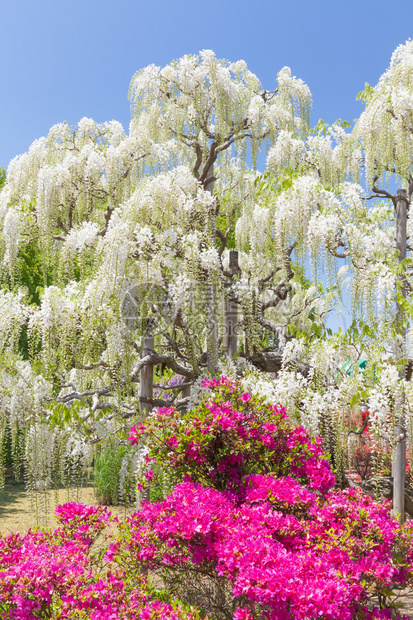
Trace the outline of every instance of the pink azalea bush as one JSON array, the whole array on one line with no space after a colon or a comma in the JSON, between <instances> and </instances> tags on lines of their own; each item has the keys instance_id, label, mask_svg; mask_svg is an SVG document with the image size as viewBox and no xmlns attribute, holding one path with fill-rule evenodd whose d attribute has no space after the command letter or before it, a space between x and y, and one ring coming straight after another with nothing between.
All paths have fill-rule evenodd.
<instances>
[{"instance_id":1,"label":"pink azalea bush","mask_svg":"<svg viewBox=\"0 0 413 620\"><path fill-rule=\"evenodd\" d=\"M199 483L186 482L179 484L164 501L146 505L122 526L122 538L110 546L106 559L131 567L138 573L143 570L159 576L173 594L206 608L212 617L223 619L233 612L233 617L272 620L320 618L332 620L391 618L391 602L386 605L387 609L375 609L371 602L374 597L384 601L392 586L411 582L412 543L413 531L408 527L401 528L389 516L386 506L377 503L357 490L330 492L324 498L307 489L291 478L274 479L268 476L253 475L244 479L244 500L229 492L203 487Z\"/></svg>"},{"instance_id":2,"label":"pink azalea bush","mask_svg":"<svg viewBox=\"0 0 413 620\"><path fill-rule=\"evenodd\" d=\"M272 405L262 398L244 393L241 385L223 378L203 381L203 386L213 390L211 395L203 400L200 405L188 412L182 417L172 408L162 408L145 422L131 428L129 439L134 444L144 440L148 446L147 466L138 483L143 486L154 476L153 470L161 467L164 476L169 475L171 487L186 479L220 490L238 491L245 475L255 474L268 474L275 477L290 475L316 490L325 492L334 486L335 480L327 458L322 449L322 439L310 437L304 428L291 426L284 408Z\"/></svg>"},{"instance_id":3,"label":"pink azalea bush","mask_svg":"<svg viewBox=\"0 0 413 620\"><path fill-rule=\"evenodd\" d=\"M24 536L17 533L0 538L0 616L2 620L32 620L36 619L69 620L73 619L106 620L199 620L200 616L197 610L188 608L177 601L166 601L164 595L153 590L142 575L121 569L115 564L102 563L103 550L99 553L91 551L100 533L109 539L108 526L114 520L106 508L85 506L81 504L70 503L57 508L56 517L62 526L53 531L30 530Z\"/></svg>"},{"instance_id":4,"label":"pink azalea bush","mask_svg":"<svg viewBox=\"0 0 413 620\"><path fill-rule=\"evenodd\" d=\"M175 595L205 607L215 618L233 617L269 620L293 618L359 619L392 617L391 588L411 582L412 532L408 525L401 528L391 519L386 505L376 503L357 490L332 492L335 479L319 438L311 438L303 428L291 426L283 407L271 405L263 399L244 393L240 385L224 377L203 382L211 392L199 405L181 418L173 408L159 409L156 415L130 430L131 443L147 442L149 451L140 481L141 486L160 468L168 473L172 484L177 484L171 494L161 502L146 505L124 525L124 540L112 545L108 554L110 558L159 575ZM383 609L374 608L374 600L379 601Z\"/></svg>"},{"instance_id":5,"label":"pink azalea bush","mask_svg":"<svg viewBox=\"0 0 413 620\"><path fill-rule=\"evenodd\" d=\"M204 383L213 392L198 406L182 418L171 408L161 409L142 425L131 428L130 441L149 443L149 452L141 483L154 476L160 467L169 473L174 488L161 502L143 503L140 509L119 526L118 534L110 539L109 527L113 519L104 507L89 507L73 503L57 508L59 528L53 531L31 531L0 538L0 610L2 620L31 620L35 618L101 620L225 620L374 620L403 618L393 601L393 590L413 584L413 526L399 526L390 516L387 503L377 503L359 490L333 491L335 479L319 439L311 439L303 428L293 428L282 409L244 392L239 385L222 378ZM95 551L97 539L107 539L100 551Z\"/></svg>"}]
</instances>

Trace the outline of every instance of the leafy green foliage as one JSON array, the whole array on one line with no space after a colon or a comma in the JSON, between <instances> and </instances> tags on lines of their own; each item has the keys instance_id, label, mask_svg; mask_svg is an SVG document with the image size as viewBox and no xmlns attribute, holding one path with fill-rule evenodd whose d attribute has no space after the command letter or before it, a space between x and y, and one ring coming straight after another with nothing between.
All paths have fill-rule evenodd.
<instances>
[{"instance_id":1,"label":"leafy green foliage","mask_svg":"<svg viewBox=\"0 0 413 620\"><path fill-rule=\"evenodd\" d=\"M330 128L330 127L323 119L319 119L317 123L314 128L312 128L310 133L314 135L321 135L326 136ZM333 123L333 126L338 126L343 129L347 129L351 127L351 123L340 118Z\"/></svg>"},{"instance_id":2,"label":"leafy green foliage","mask_svg":"<svg viewBox=\"0 0 413 620\"><path fill-rule=\"evenodd\" d=\"M130 498L134 495L133 482L131 477L127 478L123 484L125 488L121 489L121 468L123 459L130 450L129 446L119 445L112 445L101 449L96 460L94 470L94 485L97 498L100 504L105 505L115 505L119 503L121 496L126 494Z\"/></svg>"},{"instance_id":3,"label":"leafy green foliage","mask_svg":"<svg viewBox=\"0 0 413 620\"><path fill-rule=\"evenodd\" d=\"M262 397L253 396L245 393L240 383L233 383L225 377L209 381L205 379L202 383L203 387L213 389L213 396L206 396L200 404L180 417L174 408L160 408L155 416L131 428L130 441L134 444L139 444L143 435L148 448L148 458L138 476L139 486L144 486L148 480L155 481L162 472L165 491L170 491L174 485L188 478L221 491L230 489L235 492L239 487L245 475L258 474L287 475L292 467L300 479L306 480L315 475L310 484L319 489L331 488L335 481L325 457L321 455L321 441L312 439L302 427L294 428L288 420L284 408L271 405ZM324 462L318 464L318 473L312 472L314 454L319 454Z\"/></svg>"},{"instance_id":4,"label":"leafy green foliage","mask_svg":"<svg viewBox=\"0 0 413 620\"><path fill-rule=\"evenodd\" d=\"M45 284L48 279L48 274L44 272L44 263L42 260L40 251L36 244L33 242L20 248L17 259L17 268L19 275L19 285L27 287L29 299L29 303L33 303L39 306L41 297Z\"/></svg>"},{"instance_id":5,"label":"leafy green foliage","mask_svg":"<svg viewBox=\"0 0 413 620\"><path fill-rule=\"evenodd\" d=\"M295 179L299 178L300 174L300 171L287 166L283 169L282 173L275 178L272 172L268 170L256 177L254 184L257 190L258 197L264 200L267 200L279 195L283 192L291 188Z\"/></svg>"},{"instance_id":6,"label":"leafy green foliage","mask_svg":"<svg viewBox=\"0 0 413 620\"><path fill-rule=\"evenodd\" d=\"M365 82L365 88L357 94L356 99L357 100L361 101L365 104L367 104L371 98L374 92L374 88L367 82Z\"/></svg>"}]
</instances>

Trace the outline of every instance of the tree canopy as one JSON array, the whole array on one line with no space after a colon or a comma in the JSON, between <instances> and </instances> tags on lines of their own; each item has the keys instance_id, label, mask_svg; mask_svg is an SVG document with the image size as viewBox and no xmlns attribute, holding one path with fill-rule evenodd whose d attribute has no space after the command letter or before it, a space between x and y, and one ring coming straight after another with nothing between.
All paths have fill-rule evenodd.
<instances>
[{"instance_id":1,"label":"tree canopy","mask_svg":"<svg viewBox=\"0 0 413 620\"><path fill-rule=\"evenodd\" d=\"M388 414L393 411L396 393L403 392L409 413L413 392L409 377L400 378L397 365L407 358L402 339L411 313L410 297L398 297L405 323L395 316L394 289L410 291L409 258L401 267L395 246L397 197L388 190L390 177L406 189L409 203L413 192L413 43L409 41L394 52L389 67L375 88L367 87L361 96L366 107L353 129L340 119L330 127L321 121L311 130L309 119L311 96L309 88L286 67L279 71L273 90L265 90L243 62L220 61L208 49L160 68L152 65L134 75L130 88L132 118L128 134L116 120L100 124L84 117L75 128L61 122L10 163L0 197L0 406L3 434L10 428L16 460L26 457L33 485L49 479L54 455L79 456L86 464L93 443L113 435L124 441L126 429L140 411L139 377L142 367L159 365L158 383L177 374L191 387L190 405L197 401L202 376L215 365L228 375L242 375L251 389L286 405L288 413L314 432L319 430L326 415L330 412L338 429L353 410L366 403L380 432L388 432ZM326 316L339 303L348 283L354 320L351 328L333 333L325 327ZM230 360L225 343L226 310L229 299L238 309L238 354ZM152 405L174 403L180 408L189 405L173 385L172 397L153 398ZM142 354L148 327L154 336L154 350ZM256 170L257 155L266 147L266 172ZM231 250L238 251L238 267L231 264ZM361 359L367 360L366 370L359 369ZM277 372L276 382L267 372Z\"/></svg>"}]
</instances>

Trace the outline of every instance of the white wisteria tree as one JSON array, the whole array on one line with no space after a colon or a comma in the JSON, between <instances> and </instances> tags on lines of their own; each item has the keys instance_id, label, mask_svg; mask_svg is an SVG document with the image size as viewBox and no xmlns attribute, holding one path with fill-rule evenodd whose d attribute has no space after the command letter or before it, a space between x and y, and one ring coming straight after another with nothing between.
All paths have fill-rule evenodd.
<instances>
[{"instance_id":1,"label":"white wisteria tree","mask_svg":"<svg viewBox=\"0 0 413 620\"><path fill-rule=\"evenodd\" d=\"M130 86L132 117L128 136L117 121L101 124L83 118L75 129L61 123L9 164L5 186L0 193L0 250L2 262L0 301L0 406L3 435L10 428L16 462L26 459L30 486L48 484L57 454L87 462L92 444L110 435L122 438L143 404L149 407L173 401L180 409L196 401L202 375L208 372L242 373L248 386L284 404L292 415L313 432L344 431L349 414L364 401L370 409L372 421L383 435L398 392L403 391L406 424L413 396L408 372L401 376L394 361L407 358L399 346L410 311L409 298L400 294L397 317L394 304L395 288L409 292L410 272L399 267L394 209L398 201L385 184L389 174L402 180L408 203L412 195L413 128L413 45L410 41L395 51L390 67L375 88L365 90L366 109L351 132L341 120L330 127L320 123L310 132L309 119L310 89L286 68L279 71L275 90L265 90L243 61L233 63L217 60L211 50L183 58L161 69L153 65L135 74ZM170 386L170 397L146 398L138 386L143 369L159 366L158 381L173 374L184 379L181 386ZM325 329L325 317L338 302L347 280L355 321L351 329L334 333ZM256 159L265 144L267 149L267 170L263 176L255 170ZM358 371L358 361L367 359L366 371ZM342 370L347 362L354 370L349 374Z\"/></svg>"}]
</instances>

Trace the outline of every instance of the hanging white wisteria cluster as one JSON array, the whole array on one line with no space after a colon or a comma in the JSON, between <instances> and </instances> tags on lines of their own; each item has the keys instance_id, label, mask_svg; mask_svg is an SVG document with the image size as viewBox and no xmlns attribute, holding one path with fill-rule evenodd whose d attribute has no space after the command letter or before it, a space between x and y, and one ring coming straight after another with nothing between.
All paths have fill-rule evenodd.
<instances>
[{"instance_id":1,"label":"hanging white wisteria cluster","mask_svg":"<svg viewBox=\"0 0 413 620\"><path fill-rule=\"evenodd\" d=\"M201 391L200 379L209 369L243 377L248 388L286 406L288 413L314 432L346 433L346 421L354 408L370 407L374 424L386 427L397 390L404 389L409 412L413 406L413 392L408 381L400 381L392 361L391 345L396 339L393 298L398 274L393 205L388 190L382 189L383 175L395 172L413 193L411 176L413 127L413 44L408 42L394 53L389 70L365 96L367 106L352 132L342 120L329 127L321 122L310 132L309 117L311 95L307 86L283 67L272 90L265 90L243 60L234 63L218 60L209 49L161 68L152 65L134 75L130 88L132 118L128 134L117 121L100 124L84 117L75 128L60 123L9 164L5 186L0 192L0 427L9 431L16 460L26 461L30 489L50 486L56 467L63 479L74 467L87 468L92 457L91 446L107 439L125 441L127 428L139 413L139 374L145 363L157 367L157 382L178 374L192 387L189 405L195 404ZM358 329L328 333L325 320L348 290ZM232 361L225 357L225 308L230 297L238 308L238 354ZM254 168L263 144L267 146L267 172L262 176ZM154 336L154 350L142 360L143 340L149 326ZM238 250L239 269L231 273L231 250ZM211 334L213 330L219 363L212 365ZM124 462L122 476L134 460L128 456ZM366 372L359 369L359 361L367 359ZM366 170L367 189L360 184Z\"/></svg>"},{"instance_id":2,"label":"hanging white wisteria cluster","mask_svg":"<svg viewBox=\"0 0 413 620\"><path fill-rule=\"evenodd\" d=\"M366 83L366 91L361 95L368 105L357 122L354 131L354 137L359 143L363 151L368 179L374 183L385 173L397 175L406 182L411 176L413 155L413 122L412 99L413 69L413 41L409 40L406 44L399 46L393 53L389 68L381 77L375 89Z\"/></svg>"}]
</instances>

